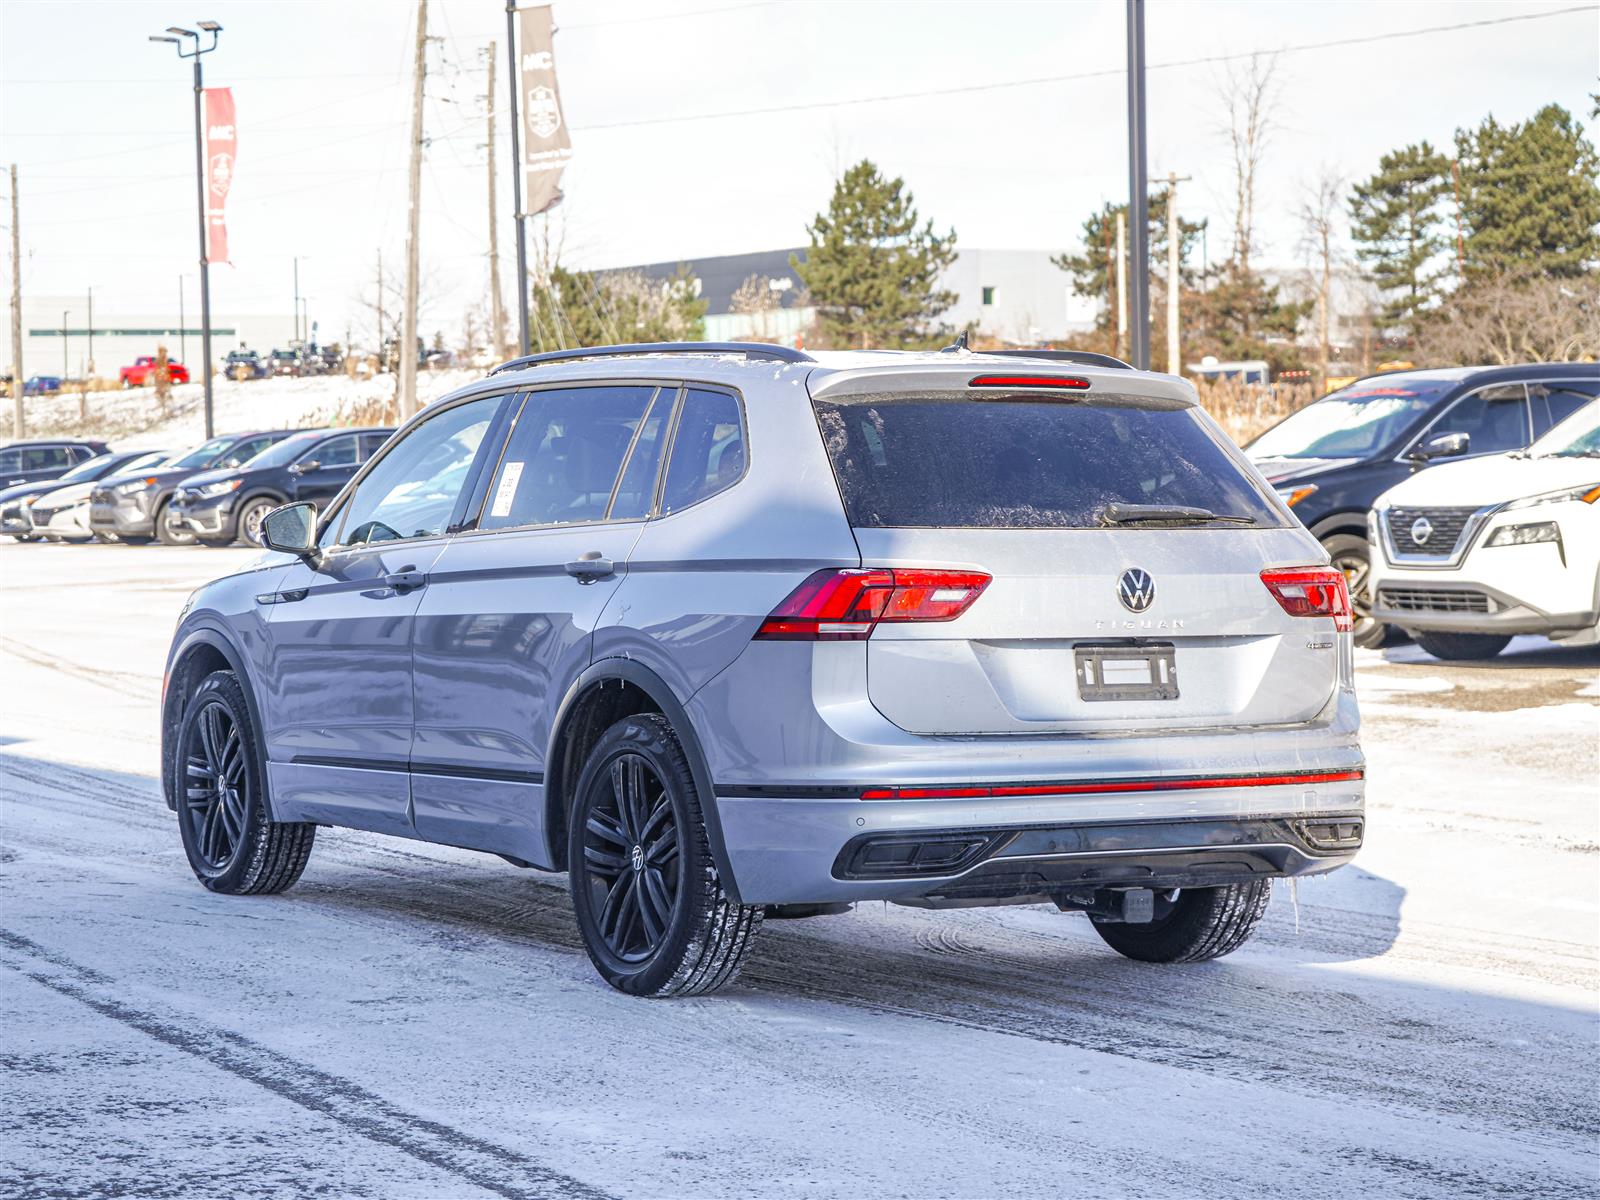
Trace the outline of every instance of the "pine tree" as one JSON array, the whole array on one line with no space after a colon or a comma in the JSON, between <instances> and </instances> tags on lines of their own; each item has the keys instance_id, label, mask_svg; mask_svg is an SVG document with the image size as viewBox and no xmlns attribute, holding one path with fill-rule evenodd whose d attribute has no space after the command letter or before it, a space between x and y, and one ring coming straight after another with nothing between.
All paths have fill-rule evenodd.
<instances>
[{"instance_id":1,"label":"pine tree","mask_svg":"<svg viewBox=\"0 0 1600 1200\"><path fill-rule=\"evenodd\" d=\"M1109 202L1083 222L1083 251L1077 254L1062 253L1051 258L1052 263L1071 277L1074 292L1079 296L1103 298L1106 302L1097 319L1097 326L1103 329L1112 325L1115 308L1114 281L1116 236L1115 227L1118 214L1126 214L1128 205ZM1148 204L1150 275L1156 287L1165 288L1167 248L1167 190L1162 189L1151 193ZM1196 276L1189 264L1192 249L1203 228L1202 223L1184 221L1180 216L1180 286L1193 286Z\"/></svg>"},{"instance_id":2,"label":"pine tree","mask_svg":"<svg viewBox=\"0 0 1600 1200\"><path fill-rule=\"evenodd\" d=\"M1458 130L1456 140L1461 176L1461 202L1467 234L1466 257L1469 271L1499 271L1528 266L1549 275L1571 277L1593 269L1600 258L1600 157L1570 113L1559 105L1549 104L1524 123L1502 126L1490 115L1476 130Z\"/></svg>"},{"instance_id":3,"label":"pine tree","mask_svg":"<svg viewBox=\"0 0 1600 1200\"><path fill-rule=\"evenodd\" d=\"M816 308L825 339L850 348L913 348L931 345L949 335L937 318L956 301L956 293L938 288L939 277L956 259L954 229L942 236L935 233L931 219L919 227L919 215L902 179L886 179L872 162L865 160L848 169L836 185L826 213L819 213L808 227L811 243L804 262L793 256L790 263L805 285Z\"/></svg>"},{"instance_id":4,"label":"pine tree","mask_svg":"<svg viewBox=\"0 0 1600 1200\"><path fill-rule=\"evenodd\" d=\"M1368 180L1355 186L1350 199L1351 235L1359 259L1371 268L1374 281L1385 297L1380 318L1387 327L1414 331L1422 313L1436 303L1441 293L1441 271L1434 262L1447 245L1439 204L1450 188L1450 165L1448 159L1425 141L1383 155L1377 170Z\"/></svg>"}]
</instances>

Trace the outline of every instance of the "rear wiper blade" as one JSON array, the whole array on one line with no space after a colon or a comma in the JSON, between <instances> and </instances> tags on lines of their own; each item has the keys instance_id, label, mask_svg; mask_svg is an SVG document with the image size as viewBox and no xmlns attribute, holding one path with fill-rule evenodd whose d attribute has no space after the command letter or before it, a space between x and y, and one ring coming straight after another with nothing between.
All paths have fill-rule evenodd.
<instances>
[{"instance_id":1,"label":"rear wiper blade","mask_svg":"<svg viewBox=\"0 0 1600 1200\"><path fill-rule=\"evenodd\" d=\"M1115 525L1138 524L1189 524L1222 523L1249 525L1257 524L1254 518L1242 515L1218 514L1202 507L1125 504L1111 501L1101 512L1102 523Z\"/></svg>"}]
</instances>

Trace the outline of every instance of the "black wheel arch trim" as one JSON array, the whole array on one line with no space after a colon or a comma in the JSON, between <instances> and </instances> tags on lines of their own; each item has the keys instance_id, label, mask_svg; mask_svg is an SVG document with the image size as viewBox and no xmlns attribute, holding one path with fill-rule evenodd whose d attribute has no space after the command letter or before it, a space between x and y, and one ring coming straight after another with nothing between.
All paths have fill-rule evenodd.
<instances>
[{"instance_id":1,"label":"black wheel arch trim","mask_svg":"<svg viewBox=\"0 0 1600 1200\"><path fill-rule=\"evenodd\" d=\"M169 680L176 665L184 660L197 646L204 645L218 652L239 680L259 746L265 747L265 731L246 657L221 628L201 622L185 632L169 654L167 670ZM168 808L176 813L175 764L172 759L176 744L177 724L181 719L186 700L170 689L163 698L161 736L161 777L163 796ZM270 817L272 811L270 785L263 770L263 797Z\"/></svg>"},{"instance_id":2,"label":"black wheel arch trim","mask_svg":"<svg viewBox=\"0 0 1600 1200\"><path fill-rule=\"evenodd\" d=\"M686 756L701 802L701 810L713 859L725 890L734 904L740 904L737 881L728 856L716 804L714 784L697 734L684 706L670 686L656 672L632 659L610 656L592 663L569 687L556 712L546 756L545 782L547 813L543 834L549 863L562 864L565 848L554 835L558 826L547 818L551 799L565 789L563 756L558 752L575 704L592 686L619 679L645 692L671 723ZM570 809L570 801L563 796L563 803Z\"/></svg>"},{"instance_id":3,"label":"black wheel arch trim","mask_svg":"<svg viewBox=\"0 0 1600 1200\"><path fill-rule=\"evenodd\" d=\"M1367 509L1342 511L1324 516L1309 526L1309 531L1320 540L1338 534L1352 534L1360 537L1363 541L1367 541Z\"/></svg>"}]
</instances>

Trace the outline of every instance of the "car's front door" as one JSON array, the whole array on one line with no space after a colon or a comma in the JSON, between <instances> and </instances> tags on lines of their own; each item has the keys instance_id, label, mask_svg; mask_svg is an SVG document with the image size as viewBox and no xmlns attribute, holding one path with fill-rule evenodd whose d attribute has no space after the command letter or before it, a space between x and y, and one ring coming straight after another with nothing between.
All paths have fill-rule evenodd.
<instances>
[{"instance_id":1,"label":"car's front door","mask_svg":"<svg viewBox=\"0 0 1600 1200\"><path fill-rule=\"evenodd\" d=\"M357 434L349 433L330 438L309 449L289 469L292 478L293 498L298 501L309 501L324 509L352 477L363 459Z\"/></svg>"},{"instance_id":2,"label":"car's front door","mask_svg":"<svg viewBox=\"0 0 1600 1200\"><path fill-rule=\"evenodd\" d=\"M416 733L411 756L415 830L425 839L502 853L547 867L543 845L543 780L554 711L570 683L590 662L594 628L621 578L654 498L659 457L678 389L673 385L612 384L530 391L488 483L475 528L454 536L432 568L415 626Z\"/></svg>"},{"instance_id":3,"label":"car's front door","mask_svg":"<svg viewBox=\"0 0 1600 1200\"><path fill-rule=\"evenodd\" d=\"M419 423L389 449L322 524L316 560L294 564L258 602L269 606L262 700L274 810L278 820L317 821L410 835L408 771L413 723L411 642L413 618L428 586L429 574L446 540L504 397L492 395L449 406Z\"/></svg>"}]
</instances>

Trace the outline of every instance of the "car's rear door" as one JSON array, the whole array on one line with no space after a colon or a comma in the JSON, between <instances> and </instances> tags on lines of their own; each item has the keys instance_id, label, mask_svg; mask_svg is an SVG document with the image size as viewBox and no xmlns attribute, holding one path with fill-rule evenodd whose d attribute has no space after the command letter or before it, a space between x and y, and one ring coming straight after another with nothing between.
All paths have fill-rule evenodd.
<instances>
[{"instance_id":1,"label":"car's rear door","mask_svg":"<svg viewBox=\"0 0 1600 1200\"><path fill-rule=\"evenodd\" d=\"M953 619L880 623L866 645L868 691L872 704L903 729L920 734L1126 733L1141 730L1284 724L1310 719L1330 701L1337 683L1340 651L1331 620L1325 630L1288 614L1261 579L1265 567L1316 563L1321 555L1283 513L1209 419L1181 402L1102 392L1090 394L983 390L850 396L816 404L864 568L947 568L992 576L979 598ZM1117 522L1140 507L1201 509L1241 520Z\"/></svg>"},{"instance_id":2,"label":"car's rear door","mask_svg":"<svg viewBox=\"0 0 1600 1200\"><path fill-rule=\"evenodd\" d=\"M414 820L418 834L426 839L495 851L542 865L544 760L555 709L570 682L589 664L595 624L623 576L651 503L663 428L678 392L677 385L599 383L534 390L526 395L498 462L486 477L475 527L454 535L432 568L415 626L415 737L412 754Z\"/></svg>"},{"instance_id":3,"label":"car's rear door","mask_svg":"<svg viewBox=\"0 0 1600 1200\"><path fill-rule=\"evenodd\" d=\"M444 546L506 397L488 396L440 408L387 450L322 526L318 558L294 564L258 602L269 607L262 685L262 705L274 807L277 819L320 821L399 834L411 834L409 774L413 722L412 621L428 587L430 571Z\"/></svg>"}]
</instances>

